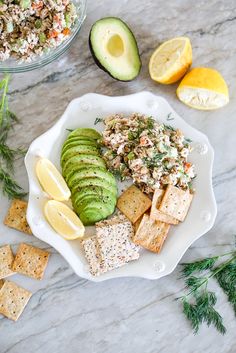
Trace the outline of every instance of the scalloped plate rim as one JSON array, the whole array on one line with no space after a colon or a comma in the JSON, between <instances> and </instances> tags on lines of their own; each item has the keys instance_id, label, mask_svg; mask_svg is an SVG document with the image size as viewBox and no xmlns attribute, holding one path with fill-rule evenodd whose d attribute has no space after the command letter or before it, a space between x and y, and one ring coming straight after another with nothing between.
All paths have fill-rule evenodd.
<instances>
[{"instance_id":1,"label":"scalloped plate rim","mask_svg":"<svg viewBox=\"0 0 236 353\"><path fill-rule=\"evenodd\" d=\"M76 274L84 278L97 282L113 278L122 277L139 277L149 279L157 279L167 275L173 271L188 248L198 239L212 228L217 214L217 208L212 183L212 172L214 157L214 151L207 136L187 123L175 112L166 99L147 91L122 96L117 96L113 97L94 93L88 93L78 98L73 99L68 105L61 117L51 128L34 140L31 144L25 157L25 164L29 180L29 200L27 214L27 220L35 236L55 248L66 260L70 265ZM42 210L36 207L39 214L41 214L41 223L37 224L35 220L33 204L35 203L37 197L47 200L47 196L43 191L39 192L39 188L32 165L32 159L36 159L40 155L39 150L43 151L42 145L35 149L39 141L61 128L68 118L68 114L74 106L80 107L84 114L88 114L96 108L88 106L94 101L96 102L104 100L104 105L110 101L117 102L122 101L128 104L125 101L137 100L137 104L141 104L145 105L145 110L158 110L159 105L163 105L172 114L177 122L176 125L181 125L181 129L187 129L200 138L208 148L207 154L209 159L207 175L208 190L210 198L211 218L206 224L205 228L200 232L196 233L193 237L189 237L175 254L175 261L168 265L168 259L166 264L163 260L159 260L160 256L155 254L157 258L156 260L151 260L153 266L157 264L157 271L151 268L140 274L138 269L140 260L132 262L132 268L137 267L137 270L129 271L131 263L118 269L109 272L101 276L97 277L92 276L88 271L88 266L84 264L84 260L79 255L69 258L70 244L62 243L66 250L62 250L61 241L62 238L58 235L50 239L43 235L43 231L52 234L53 231L47 222L42 220ZM153 257L153 253L145 251L146 257ZM80 105L87 102L83 112ZM158 265L164 264L164 269L158 269ZM149 102L153 102L154 106L148 107ZM38 194L33 191L38 189ZM57 132L56 136L61 134ZM98 105L97 109L101 108Z\"/></svg>"}]
</instances>

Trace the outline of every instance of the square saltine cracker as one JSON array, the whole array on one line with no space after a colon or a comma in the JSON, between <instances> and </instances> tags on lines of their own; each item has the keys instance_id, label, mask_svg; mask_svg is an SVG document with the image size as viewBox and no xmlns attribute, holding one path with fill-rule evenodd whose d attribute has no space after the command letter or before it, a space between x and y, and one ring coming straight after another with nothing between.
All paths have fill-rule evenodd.
<instances>
[{"instance_id":1,"label":"square saltine cracker","mask_svg":"<svg viewBox=\"0 0 236 353\"><path fill-rule=\"evenodd\" d=\"M150 218L154 220L159 221L170 224L175 225L176 225L180 222L177 219L162 212L158 209L161 203L163 197L165 193L165 191L160 189L155 189L153 197L150 215Z\"/></svg>"},{"instance_id":2,"label":"square saltine cracker","mask_svg":"<svg viewBox=\"0 0 236 353\"><path fill-rule=\"evenodd\" d=\"M0 290L0 314L1 314L10 319L16 321L18 320L30 298L32 294L32 293L25 289L17 285L16 283L8 281L4 281L4 283Z\"/></svg>"},{"instance_id":3,"label":"square saltine cracker","mask_svg":"<svg viewBox=\"0 0 236 353\"><path fill-rule=\"evenodd\" d=\"M193 194L192 194L188 191L184 191L172 185L168 185L168 186L162 200L160 205L159 208L160 211L172 217L173 217L182 222L184 221L186 217L193 198Z\"/></svg>"},{"instance_id":4,"label":"square saltine cracker","mask_svg":"<svg viewBox=\"0 0 236 353\"><path fill-rule=\"evenodd\" d=\"M168 233L170 226L169 224L163 222L157 221L152 220L149 215L145 214L144 215L138 229L134 235L132 239L134 243L147 249L153 252L155 252L159 253L160 252Z\"/></svg>"},{"instance_id":5,"label":"square saltine cracker","mask_svg":"<svg viewBox=\"0 0 236 353\"><path fill-rule=\"evenodd\" d=\"M28 203L25 201L17 199L16 199L12 201L12 202L9 209L4 221L4 224L9 227L25 233L31 235L32 235L32 232L30 228L26 219L26 214Z\"/></svg>"},{"instance_id":6,"label":"square saltine cracker","mask_svg":"<svg viewBox=\"0 0 236 353\"><path fill-rule=\"evenodd\" d=\"M9 276L14 274L14 273L11 269L14 260L14 256L11 249L10 245L7 245L0 247L0 279L2 279Z\"/></svg>"},{"instance_id":7,"label":"square saltine cracker","mask_svg":"<svg viewBox=\"0 0 236 353\"><path fill-rule=\"evenodd\" d=\"M21 243L18 248L12 267L12 270L21 274L31 277L35 279L42 279L47 265L50 254L46 251L32 246L28 244Z\"/></svg>"},{"instance_id":8,"label":"square saltine cracker","mask_svg":"<svg viewBox=\"0 0 236 353\"><path fill-rule=\"evenodd\" d=\"M117 203L117 207L133 224L151 207L152 203L149 197L142 192L141 190L134 185L133 185L128 188L128 189L124 191L120 197L118 199Z\"/></svg>"}]
</instances>

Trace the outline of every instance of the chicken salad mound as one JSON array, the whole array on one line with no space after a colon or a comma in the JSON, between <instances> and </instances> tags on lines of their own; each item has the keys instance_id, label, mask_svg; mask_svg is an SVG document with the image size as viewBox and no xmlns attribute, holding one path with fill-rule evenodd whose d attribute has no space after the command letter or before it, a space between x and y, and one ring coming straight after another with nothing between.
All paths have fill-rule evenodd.
<instances>
[{"instance_id":1,"label":"chicken salad mound","mask_svg":"<svg viewBox=\"0 0 236 353\"><path fill-rule=\"evenodd\" d=\"M184 134L180 130L156 121L151 117L135 113L126 117L118 114L110 116L104 119L105 129L103 133L102 143L106 150L103 156L109 169L115 174L119 175L122 181L132 177L134 183L143 191L147 193L153 193L156 188L163 188L170 184L178 187L185 191L191 189L191 181L195 177L194 166L187 160L189 155L192 150L191 141L185 138Z\"/></svg>"}]
</instances>

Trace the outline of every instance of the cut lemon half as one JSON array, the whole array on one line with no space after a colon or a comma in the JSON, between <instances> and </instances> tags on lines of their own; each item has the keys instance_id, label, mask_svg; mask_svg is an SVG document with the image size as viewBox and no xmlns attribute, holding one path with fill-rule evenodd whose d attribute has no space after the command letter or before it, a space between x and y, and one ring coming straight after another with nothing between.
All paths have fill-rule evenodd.
<instances>
[{"instance_id":1,"label":"cut lemon half","mask_svg":"<svg viewBox=\"0 0 236 353\"><path fill-rule=\"evenodd\" d=\"M152 79L157 82L164 84L170 84L175 82L182 78L192 64L192 49L190 40L186 37L178 37L167 41L162 44L155 50L150 59L149 64L149 72Z\"/></svg>"},{"instance_id":2,"label":"cut lemon half","mask_svg":"<svg viewBox=\"0 0 236 353\"><path fill-rule=\"evenodd\" d=\"M60 173L57 169L49 160L45 158L42 158L37 162L36 167L36 174L41 185L45 192L46 192L50 195L49 196L56 200L61 201L65 201L70 199L71 193L65 181Z\"/></svg>"},{"instance_id":3,"label":"cut lemon half","mask_svg":"<svg viewBox=\"0 0 236 353\"><path fill-rule=\"evenodd\" d=\"M64 238L68 240L72 240L83 237L85 230L84 226L78 216L66 205L61 202L53 200L46 201L44 208L44 213L47 220L54 230Z\"/></svg>"},{"instance_id":4,"label":"cut lemon half","mask_svg":"<svg viewBox=\"0 0 236 353\"><path fill-rule=\"evenodd\" d=\"M176 92L178 97L182 102L191 107L196 109L205 110L211 110L223 107L225 105L229 102L229 96L227 84L219 72L213 69L201 67L192 69L183 79L180 84Z\"/></svg>"}]
</instances>

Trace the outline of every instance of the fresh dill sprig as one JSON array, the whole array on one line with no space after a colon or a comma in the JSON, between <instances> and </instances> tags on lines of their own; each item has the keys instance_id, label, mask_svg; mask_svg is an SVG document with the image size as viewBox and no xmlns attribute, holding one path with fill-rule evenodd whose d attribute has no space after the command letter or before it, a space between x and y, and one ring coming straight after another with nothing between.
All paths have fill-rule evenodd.
<instances>
[{"instance_id":1,"label":"fresh dill sprig","mask_svg":"<svg viewBox=\"0 0 236 353\"><path fill-rule=\"evenodd\" d=\"M18 148L14 149L8 146L7 141L8 135L11 129L13 129L14 125L19 122L15 114L9 110L8 100L8 96L9 82L10 76L6 74L0 82L0 184L2 191L2 193L10 198L20 198L26 195L25 194L22 189L15 180L13 175L14 171L14 162L17 157L25 154L25 152L22 148Z\"/></svg>"},{"instance_id":2,"label":"fresh dill sprig","mask_svg":"<svg viewBox=\"0 0 236 353\"><path fill-rule=\"evenodd\" d=\"M0 158L5 161L5 164L8 170L13 171L14 168L13 167L14 161L17 156L24 156L26 152L25 150L21 148L13 149L4 143L1 143L0 141Z\"/></svg>"},{"instance_id":3,"label":"fresh dill sprig","mask_svg":"<svg viewBox=\"0 0 236 353\"><path fill-rule=\"evenodd\" d=\"M202 260L197 261L192 263L184 263L180 264L183 266L181 273L182 272L183 277L187 277L192 275L195 272L201 272L205 270L211 269L214 265L217 260L218 260L219 256L214 256L216 257L208 257Z\"/></svg>"},{"instance_id":4,"label":"fresh dill sprig","mask_svg":"<svg viewBox=\"0 0 236 353\"><path fill-rule=\"evenodd\" d=\"M193 329L195 334L197 333L201 324L205 322L209 326L213 324L220 333L225 334L226 330L223 324L223 320L220 314L215 310L214 306L217 300L215 293L205 290L202 294L197 293L195 297L195 303L190 303L185 297L183 300L183 311L185 315L191 323Z\"/></svg>"},{"instance_id":5,"label":"fresh dill sprig","mask_svg":"<svg viewBox=\"0 0 236 353\"><path fill-rule=\"evenodd\" d=\"M2 193L10 198L21 198L25 196L26 196L27 193L24 192L22 188L21 188L10 174L5 170L1 167L0 168L0 182L2 189Z\"/></svg>"},{"instance_id":6,"label":"fresh dill sprig","mask_svg":"<svg viewBox=\"0 0 236 353\"><path fill-rule=\"evenodd\" d=\"M214 307L217 301L216 294L206 289L211 278L215 277L219 284L226 294L229 301L232 305L236 315L236 250L228 253L207 258L190 263L183 263L181 273L185 279L185 283L187 292L188 293L176 299L182 299L183 309L183 313L190 322L195 334L197 333L202 323L206 323L208 326L213 325L222 334L226 334L226 329L223 323L223 319ZM225 262L221 262L219 265L215 266L218 260L225 256L230 257Z\"/></svg>"},{"instance_id":7,"label":"fresh dill sprig","mask_svg":"<svg viewBox=\"0 0 236 353\"><path fill-rule=\"evenodd\" d=\"M223 290L227 296L229 301L233 307L235 315L236 317L236 255L234 261L228 264L224 268L222 271L217 272L215 276L220 286Z\"/></svg>"}]
</instances>

